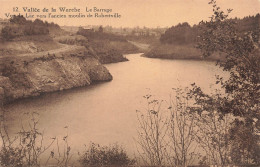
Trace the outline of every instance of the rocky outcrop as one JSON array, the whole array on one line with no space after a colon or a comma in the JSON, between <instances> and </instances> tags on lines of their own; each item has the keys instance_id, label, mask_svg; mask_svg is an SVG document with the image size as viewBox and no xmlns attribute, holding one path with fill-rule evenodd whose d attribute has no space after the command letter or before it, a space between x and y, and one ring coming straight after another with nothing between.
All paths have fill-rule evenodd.
<instances>
[{"instance_id":1,"label":"rocky outcrop","mask_svg":"<svg viewBox=\"0 0 260 167\"><path fill-rule=\"evenodd\" d=\"M49 55L34 57L26 57L2 59L5 63L2 64L4 67L0 73L0 97L6 102L21 98L36 96L42 93L56 91L89 85L94 82L103 81L108 81L112 80L112 76L106 68L95 58L88 56L84 50L79 50L81 51L70 53L64 53L57 55Z\"/></svg>"},{"instance_id":2,"label":"rocky outcrop","mask_svg":"<svg viewBox=\"0 0 260 167\"><path fill-rule=\"evenodd\" d=\"M113 78L109 76L112 76L110 75L108 76L107 70L104 66L100 65L96 66L93 66L95 67L91 68L88 74L90 78L91 81L93 82L108 81L109 81Z\"/></svg>"},{"instance_id":3,"label":"rocky outcrop","mask_svg":"<svg viewBox=\"0 0 260 167\"><path fill-rule=\"evenodd\" d=\"M115 63L120 62L128 61L128 59L126 58L119 52L117 50L111 49L112 50L108 50L104 52L102 52L96 51L98 60L103 64Z\"/></svg>"}]
</instances>

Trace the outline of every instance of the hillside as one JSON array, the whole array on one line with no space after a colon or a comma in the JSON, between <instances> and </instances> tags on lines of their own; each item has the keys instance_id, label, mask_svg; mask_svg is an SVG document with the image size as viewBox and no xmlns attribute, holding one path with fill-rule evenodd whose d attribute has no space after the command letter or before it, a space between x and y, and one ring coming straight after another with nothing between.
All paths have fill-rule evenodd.
<instances>
[{"instance_id":1,"label":"hillside","mask_svg":"<svg viewBox=\"0 0 260 167\"><path fill-rule=\"evenodd\" d=\"M106 68L101 64L119 62L128 60L122 54L138 52L137 48L122 37L100 31L91 33L82 33L72 34L61 29L57 24L45 22L38 19L31 21L26 20L24 16L15 16L3 25L0 37L0 101L6 103L10 102L14 100L29 97L36 96L44 93L64 90L82 86L86 86L96 82L107 81L112 80L112 76Z\"/></svg>"},{"instance_id":2,"label":"hillside","mask_svg":"<svg viewBox=\"0 0 260 167\"><path fill-rule=\"evenodd\" d=\"M89 85L96 82L112 80L112 76L109 72L100 62L95 51L90 47L83 47L89 45L88 41L84 36L80 39L74 40L77 43L71 43L66 39L68 44L61 44L58 39L68 35L69 33L64 31L57 25L53 23L44 22L40 20L28 21L22 16L16 16L4 25L1 32L0 41L0 101L6 103L18 99L40 95L42 93L58 91ZM77 45L82 43L82 46Z\"/></svg>"},{"instance_id":3,"label":"hillside","mask_svg":"<svg viewBox=\"0 0 260 167\"><path fill-rule=\"evenodd\" d=\"M60 43L64 44L73 45L77 45L86 47L91 53L94 57L95 57L103 64L114 63L118 62L127 61L127 59L122 55L124 54L135 53L139 52L139 49L132 44L127 41L124 37L115 35L111 33L106 33L87 29L79 28L76 34L72 34L64 36L56 37L55 40Z\"/></svg>"},{"instance_id":4,"label":"hillside","mask_svg":"<svg viewBox=\"0 0 260 167\"><path fill-rule=\"evenodd\" d=\"M207 22L202 22L197 25L191 26L187 23L181 23L166 30L164 34L162 34L158 42L151 45L151 50L145 53L146 57L154 58L173 59L195 59L200 60L205 59L202 55L199 49L196 49L196 45L198 41L198 36L202 33L206 26ZM227 20L227 22L233 23L239 35L241 35L248 31L252 33L253 40L256 42L259 42L260 32L260 14L256 14L258 15L245 17L241 19L236 18ZM205 60L219 60L224 59L224 57L220 57L216 54L212 56L207 58Z\"/></svg>"}]
</instances>

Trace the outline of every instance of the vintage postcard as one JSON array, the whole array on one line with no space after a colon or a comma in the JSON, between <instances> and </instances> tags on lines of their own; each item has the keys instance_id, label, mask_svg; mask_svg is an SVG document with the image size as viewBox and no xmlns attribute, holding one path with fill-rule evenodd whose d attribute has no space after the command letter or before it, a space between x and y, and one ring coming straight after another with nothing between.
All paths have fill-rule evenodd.
<instances>
[{"instance_id":1,"label":"vintage postcard","mask_svg":"<svg viewBox=\"0 0 260 167\"><path fill-rule=\"evenodd\" d=\"M260 0L84 0L0 0L0 166L10 167L59 166L67 167L106 166L253 166L260 166L260 115L259 111L260 87Z\"/></svg>"}]
</instances>

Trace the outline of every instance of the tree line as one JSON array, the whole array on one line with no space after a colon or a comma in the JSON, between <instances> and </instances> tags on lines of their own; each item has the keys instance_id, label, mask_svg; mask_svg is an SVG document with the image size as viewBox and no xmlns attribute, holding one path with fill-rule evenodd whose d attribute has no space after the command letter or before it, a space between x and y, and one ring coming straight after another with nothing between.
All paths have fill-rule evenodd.
<instances>
[{"instance_id":1,"label":"tree line","mask_svg":"<svg viewBox=\"0 0 260 167\"><path fill-rule=\"evenodd\" d=\"M197 40L197 38L201 32L207 28L206 24L208 24L208 23L204 21L197 25L195 25L191 26L188 22L181 23L166 30L164 34L162 34L160 38L160 42L164 44L178 44L180 45L195 44ZM240 35L246 32L251 31L253 32L253 38L258 38L256 37L257 33L257 29L259 29L260 14L256 14L255 16L247 16L241 19L237 18L230 19L226 19L224 22L228 23L233 22L237 24L234 27Z\"/></svg>"},{"instance_id":2,"label":"tree line","mask_svg":"<svg viewBox=\"0 0 260 167\"><path fill-rule=\"evenodd\" d=\"M50 29L54 28L55 29L60 29L59 25L53 23L48 23L47 21L43 22L43 21L39 19L35 19L34 21L29 20L25 20L27 19L21 15L16 15L18 16L13 16L9 21L9 22L10 23L3 27L2 32L1 30L1 35L4 40L11 40L17 37L21 36L40 35L47 35L50 33Z\"/></svg>"}]
</instances>

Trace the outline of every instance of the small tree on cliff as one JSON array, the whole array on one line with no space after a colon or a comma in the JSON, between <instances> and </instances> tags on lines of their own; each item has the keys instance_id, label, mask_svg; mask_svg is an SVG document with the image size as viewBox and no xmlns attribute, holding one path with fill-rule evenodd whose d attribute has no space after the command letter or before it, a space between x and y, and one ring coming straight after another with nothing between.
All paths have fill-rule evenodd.
<instances>
[{"instance_id":1,"label":"small tree on cliff","mask_svg":"<svg viewBox=\"0 0 260 167\"><path fill-rule=\"evenodd\" d=\"M235 153L240 152L244 153L246 152L241 163L252 163L259 164L259 143L257 142L259 138L258 134L260 129L260 117L259 108L260 86L259 82L260 66L260 53L258 39L259 41L259 29L241 34L236 30L234 21L227 19L229 14L232 10L228 9L226 14L218 7L215 0L212 0L208 3L213 5L213 14L209 22L201 22L200 25L202 28L202 33L199 37L198 47L203 53L205 57L209 56L214 53L217 53L224 57L224 61L218 62L219 66L230 73L230 76L228 80L224 81L222 77L217 76L216 84L220 84L222 89L225 91L225 95L219 96L209 95L203 92L199 86L193 84L192 94L194 95L198 108L195 110L199 112L208 111L215 111L219 113L223 116L230 113L237 118L233 123L233 127L230 131L230 139L231 145L238 145L231 152ZM243 140L241 135L236 135L237 131L233 129L237 127L240 127L241 131L246 131L249 136L253 137L254 141Z\"/></svg>"},{"instance_id":2,"label":"small tree on cliff","mask_svg":"<svg viewBox=\"0 0 260 167\"><path fill-rule=\"evenodd\" d=\"M101 33L103 33L103 28L104 27L100 26L98 31Z\"/></svg>"}]
</instances>

